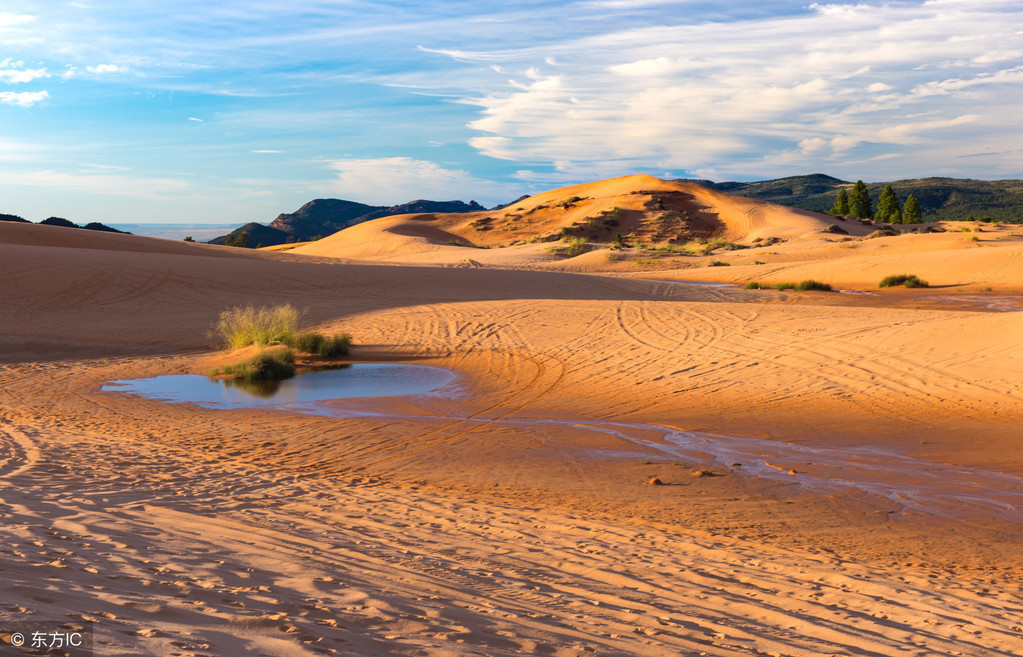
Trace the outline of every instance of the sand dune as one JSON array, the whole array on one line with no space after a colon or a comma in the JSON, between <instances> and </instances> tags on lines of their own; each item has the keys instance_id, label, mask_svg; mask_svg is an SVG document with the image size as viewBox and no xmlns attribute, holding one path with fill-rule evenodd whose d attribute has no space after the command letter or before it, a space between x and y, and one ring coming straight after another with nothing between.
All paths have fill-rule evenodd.
<instances>
[{"instance_id":1,"label":"sand dune","mask_svg":"<svg viewBox=\"0 0 1023 657\"><path fill-rule=\"evenodd\" d=\"M383 218L349 228L322 240L295 248L294 253L354 259L454 264L469 259L486 264L537 266L540 262L556 260L547 250L564 233L607 246L617 233L630 234L630 239L652 244L683 242L696 235L740 242L766 237L791 238L818 233L838 221L823 215L732 196L689 183L666 181L641 174L558 189L531 197L498 211L442 215L403 215ZM857 224L846 227L854 234L865 234L873 230Z\"/></svg>"},{"instance_id":2,"label":"sand dune","mask_svg":"<svg viewBox=\"0 0 1023 657\"><path fill-rule=\"evenodd\" d=\"M715 256L680 256L658 273L593 252L548 264L544 243L478 250L442 243L469 235L458 223L393 217L336 235L284 254L92 233L83 245L76 230L0 224L0 397L0 618L95 621L103 654L462 655L1019 654L1023 451L1023 313L922 304L935 290L874 296L776 293L623 277L739 276L743 268L785 277L817 271L868 283L890 267L911 267L943 284L975 270L1007 299L1018 268L1010 229L980 233L980 247L952 233L837 242L841 235L821 234L817 218L708 196L736 240L792 229L790 241L729 255L772 260L763 266L683 267ZM308 325L353 332L359 361L396 360L447 367L460 374L458 390L444 395L328 403L330 416L275 411L213 410L101 391L105 381L195 371L211 352L206 332L224 307L247 303L291 303L305 310ZM617 204L638 186L633 178L534 196L539 205L576 195ZM509 254L505 266L451 267L457 254ZM643 190L680 191L675 183L641 179ZM598 275L526 269L570 264ZM536 225L554 230L554 212Z\"/></svg>"}]
</instances>

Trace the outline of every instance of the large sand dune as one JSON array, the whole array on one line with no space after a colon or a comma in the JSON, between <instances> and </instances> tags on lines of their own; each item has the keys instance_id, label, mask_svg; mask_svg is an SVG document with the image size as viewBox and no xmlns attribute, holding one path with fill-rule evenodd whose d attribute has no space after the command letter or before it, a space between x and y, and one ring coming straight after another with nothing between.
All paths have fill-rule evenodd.
<instances>
[{"instance_id":1,"label":"large sand dune","mask_svg":"<svg viewBox=\"0 0 1023 657\"><path fill-rule=\"evenodd\" d=\"M538 244L475 250L444 243L472 235L453 219L388 218L349 230L366 238L342 248L345 231L293 252L269 253L114 235L87 234L63 228L0 224L0 533L0 611L4 618L96 621L103 654L460 655L1019 654L1023 452L1023 313L986 312L983 304L925 308L912 290L883 296L764 292L620 277L643 268L588 255L589 269L613 269L617 277L528 270ZM99 390L109 380L195 371L210 351L206 332L224 307L247 303L290 303L305 309L309 325L354 333L357 359L429 363L460 373L460 394L334 403L335 417L175 405ZM708 195L733 241L791 229L791 239L774 247L778 277L811 266L839 268L841 243L821 241L821 218ZM942 250L939 235L909 235L854 243L881 252L846 264L854 269L875 258L941 259L987 255L973 267L1005 272L1002 298L1018 274L1007 228L1005 241ZM533 197L541 205L566 195L625 202L637 181L621 179ZM460 262L459 254L524 253L508 259L516 268L430 266ZM664 278L740 269L735 265L644 274ZM680 192L676 184L648 179L643 189ZM552 214L536 224L552 232L561 220Z\"/></svg>"},{"instance_id":2,"label":"large sand dune","mask_svg":"<svg viewBox=\"0 0 1023 657\"><path fill-rule=\"evenodd\" d=\"M792 238L818 233L838 221L823 215L732 196L692 184L636 175L599 182L567 187L527 198L500 210L466 214L389 216L352 227L315 242L297 247L294 253L343 258L403 262L456 263L472 260L486 264L534 266L553 259L546 251L565 231L607 246L618 232L650 244L684 241L691 235L743 242L765 237ZM852 234L865 234L872 230L856 224Z\"/></svg>"}]
</instances>

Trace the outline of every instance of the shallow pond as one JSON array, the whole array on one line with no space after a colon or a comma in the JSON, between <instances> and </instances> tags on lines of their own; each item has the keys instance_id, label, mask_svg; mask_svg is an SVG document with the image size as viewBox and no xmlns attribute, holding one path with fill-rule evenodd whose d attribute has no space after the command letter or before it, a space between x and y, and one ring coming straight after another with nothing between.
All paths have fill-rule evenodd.
<instances>
[{"instance_id":1,"label":"shallow pond","mask_svg":"<svg viewBox=\"0 0 1023 657\"><path fill-rule=\"evenodd\" d=\"M436 391L452 384L457 378L457 374L445 369L427 365L390 364L353 364L300 373L293 378L277 381L250 382L215 379L199 375L165 375L142 379L113 381L102 387L103 391L120 392L173 403L190 403L209 408L285 408L328 400L425 394Z\"/></svg>"}]
</instances>

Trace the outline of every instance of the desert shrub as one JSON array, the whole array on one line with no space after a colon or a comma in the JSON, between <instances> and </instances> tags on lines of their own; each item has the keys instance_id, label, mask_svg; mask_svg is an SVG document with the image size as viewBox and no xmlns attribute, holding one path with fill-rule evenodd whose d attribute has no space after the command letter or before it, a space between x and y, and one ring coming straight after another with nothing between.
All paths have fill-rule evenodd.
<instances>
[{"instance_id":1,"label":"desert shrub","mask_svg":"<svg viewBox=\"0 0 1023 657\"><path fill-rule=\"evenodd\" d=\"M759 282L752 281L754 282L750 282L745 285L745 289L755 290L764 288L763 287Z\"/></svg>"},{"instance_id":2,"label":"desert shrub","mask_svg":"<svg viewBox=\"0 0 1023 657\"><path fill-rule=\"evenodd\" d=\"M234 379L249 381L286 379L295 375L294 356L294 351L287 347L277 347L263 350L245 361L223 367L223 373Z\"/></svg>"},{"instance_id":3,"label":"desert shrub","mask_svg":"<svg viewBox=\"0 0 1023 657\"><path fill-rule=\"evenodd\" d=\"M910 275L904 274L902 275L893 275L885 277L879 284L880 288L892 287L902 285L908 288L924 287L928 287L928 283L915 275Z\"/></svg>"},{"instance_id":4,"label":"desert shrub","mask_svg":"<svg viewBox=\"0 0 1023 657\"><path fill-rule=\"evenodd\" d=\"M310 354L317 353L321 345L325 339L321 333L311 332L308 332L295 335L288 345L292 347L298 352Z\"/></svg>"},{"instance_id":5,"label":"desert shrub","mask_svg":"<svg viewBox=\"0 0 1023 657\"><path fill-rule=\"evenodd\" d=\"M723 261L716 260L709 263L708 266L711 267L730 266L730 263Z\"/></svg>"},{"instance_id":6,"label":"desert shrub","mask_svg":"<svg viewBox=\"0 0 1023 657\"><path fill-rule=\"evenodd\" d=\"M298 352L308 354L316 354L322 357L334 357L348 354L352 341L352 336L345 332L327 336L317 332L307 332L293 336L288 345Z\"/></svg>"},{"instance_id":7,"label":"desert shrub","mask_svg":"<svg viewBox=\"0 0 1023 657\"><path fill-rule=\"evenodd\" d=\"M898 233L889 229L880 229L876 230L861 239L872 239L882 237L894 236Z\"/></svg>"},{"instance_id":8,"label":"desert shrub","mask_svg":"<svg viewBox=\"0 0 1023 657\"><path fill-rule=\"evenodd\" d=\"M339 333L323 339L318 346L317 352L320 357L334 357L348 354L352 341L352 336L347 333Z\"/></svg>"},{"instance_id":9,"label":"desert shrub","mask_svg":"<svg viewBox=\"0 0 1023 657\"><path fill-rule=\"evenodd\" d=\"M795 289L801 291L813 290L820 291L832 291L832 286L829 284L810 279L802 281L795 286Z\"/></svg>"},{"instance_id":10,"label":"desert shrub","mask_svg":"<svg viewBox=\"0 0 1023 657\"><path fill-rule=\"evenodd\" d=\"M250 345L259 346L288 343L296 333L300 313L289 304L274 306L256 306L249 304L243 307L235 307L222 312L212 333L228 348L238 348Z\"/></svg>"},{"instance_id":11,"label":"desert shrub","mask_svg":"<svg viewBox=\"0 0 1023 657\"><path fill-rule=\"evenodd\" d=\"M569 239L567 241L567 247L564 252L565 257L574 257L580 255L585 251L586 243L585 239L581 237Z\"/></svg>"},{"instance_id":12,"label":"desert shrub","mask_svg":"<svg viewBox=\"0 0 1023 657\"><path fill-rule=\"evenodd\" d=\"M778 283L774 286L778 290L795 289L795 284L791 283Z\"/></svg>"}]
</instances>

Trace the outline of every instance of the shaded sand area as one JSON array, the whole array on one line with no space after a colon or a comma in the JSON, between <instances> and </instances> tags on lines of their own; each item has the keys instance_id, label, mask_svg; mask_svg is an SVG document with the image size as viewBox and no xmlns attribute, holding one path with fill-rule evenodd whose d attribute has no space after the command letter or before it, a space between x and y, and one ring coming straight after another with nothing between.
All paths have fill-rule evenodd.
<instances>
[{"instance_id":1,"label":"shaded sand area","mask_svg":"<svg viewBox=\"0 0 1023 657\"><path fill-rule=\"evenodd\" d=\"M48 226L0 225L0 396L0 617L96 621L102 654L595 655L1013 655L1022 652L1023 497L1023 313L924 303L904 296L766 292L629 278L608 261L612 276L507 268L380 263L309 254L256 252L117 235L90 235ZM294 303L317 328L353 332L357 362L396 361L447 368L460 377L444 394L328 403L321 415L267 409L216 410L101 391L108 381L199 371L210 353L206 333L222 309L244 303ZM1011 267L998 292L1023 283Z\"/></svg>"}]
</instances>

